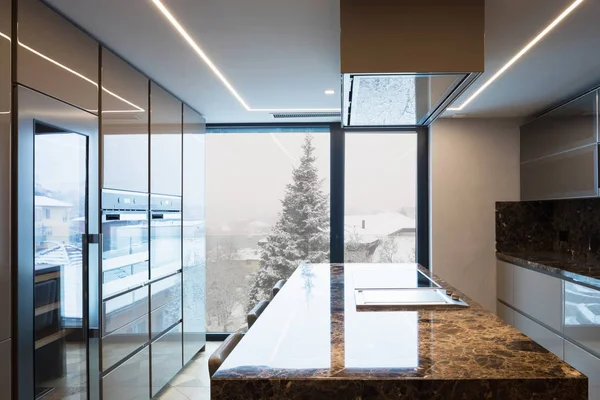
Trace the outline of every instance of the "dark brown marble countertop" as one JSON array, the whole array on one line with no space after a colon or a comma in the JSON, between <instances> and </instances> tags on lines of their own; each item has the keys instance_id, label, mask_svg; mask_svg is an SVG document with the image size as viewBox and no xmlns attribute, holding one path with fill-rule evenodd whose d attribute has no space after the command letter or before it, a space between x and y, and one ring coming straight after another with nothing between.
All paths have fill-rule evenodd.
<instances>
[{"instance_id":1,"label":"dark brown marble countertop","mask_svg":"<svg viewBox=\"0 0 600 400\"><path fill-rule=\"evenodd\" d=\"M469 303L470 308L411 311L357 311L354 298L355 278L366 269L372 276L371 284L393 287L406 283L406 276L412 276L416 284L417 264L362 265L358 264L337 265L320 264L300 266L211 379L212 399L286 399L355 398L368 399L391 398L416 399L587 399L587 378L552 354L465 296L460 296ZM439 278L432 276L443 287L458 292Z\"/></svg>"},{"instance_id":2,"label":"dark brown marble countertop","mask_svg":"<svg viewBox=\"0 0 600 400\"><path fill-rule=\"evenodd\" d=\"M497 258L502 261L546 273L596 289L600 290L600 260L582 257L574 257L568 254L553 252L530 252L522 251L520 252L497 252Z\"/></svg>"}]
</instances>

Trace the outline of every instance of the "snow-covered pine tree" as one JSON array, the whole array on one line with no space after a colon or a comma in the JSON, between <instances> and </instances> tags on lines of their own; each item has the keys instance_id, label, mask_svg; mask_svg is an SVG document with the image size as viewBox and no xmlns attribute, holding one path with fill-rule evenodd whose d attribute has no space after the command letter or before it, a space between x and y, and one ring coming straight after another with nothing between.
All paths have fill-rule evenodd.
<instances>
[{"instance_id":1,"label":"snow-covered pine tree","mask_svg":"<svg viewBox=\"0 0 600 400\"><path fill-rule=\"evenodd\" d=\"M303 146L303 154L298 167L294 169L291 183L287 185L286 190L278 220L272 228L266 240L260 243L262 250L259 270L255 275L249 295L248 310L255 306L260 300L269 298L272 286L280 279L287 279L302 262L313 263L327 262L329 258L329 200L322 188L323 180L319 178L315 163L314 148L311 134L306 134Z\"/></svg>"}]
</instances>

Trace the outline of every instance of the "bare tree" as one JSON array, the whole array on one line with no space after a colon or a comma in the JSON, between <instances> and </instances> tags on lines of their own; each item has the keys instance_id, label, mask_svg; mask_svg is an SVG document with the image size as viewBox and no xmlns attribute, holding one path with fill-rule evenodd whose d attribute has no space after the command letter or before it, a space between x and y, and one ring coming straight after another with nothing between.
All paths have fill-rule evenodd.
<instances>
[{"instance_id":1,"label":"bare tree","mask_svg":"<svg viewBox=\"0 0 600 400\"><path fill-rule=\"evenodd\" d=\"M348 234L344 249L344 258L345 262L360 263L366 263L371 262L371 258L368 253L367 249L366 244L361 242L360 237L360 233L354 230Z\"/></svg>"},{"instance_id":2,"label":"bare tree","mask_svg":"<svg viewBox=\"0 0 600 400\"><path fill-rule=\"evenodd\" d=\"M247 279L243 272L236 264L238 257L238 250L231 239L225 239L212 244L207 260L208 265L207 272L207 296L208 324L213 332L219 330L226 332L239 328L232 325L237 321L241 326L242 322L237 314L245 309L245 289L247 285Z\"/></svg>"},{"instance_id":3,"label":"bare tree","mask_svg":"<svg viewBox=\"0 0 600 400\"><path fill-rule=\"evenodd\" d=\"M379 251L379 262L385 263L389 263L400 262L397 256L398 250L398 245L396 242L394 237L387 237L380 240Z\"/></svg>"}]
</instances>

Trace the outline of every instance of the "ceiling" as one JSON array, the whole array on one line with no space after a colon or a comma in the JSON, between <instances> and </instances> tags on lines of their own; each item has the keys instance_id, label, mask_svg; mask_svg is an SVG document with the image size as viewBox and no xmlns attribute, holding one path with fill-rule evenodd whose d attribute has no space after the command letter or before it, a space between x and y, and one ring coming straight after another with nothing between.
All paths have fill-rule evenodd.
<instances>
[{"instance_id":1,"label":"ceiling","mask_svg":"<svg viewBox=\"0 0 600 400\"><path fill-rule=\"evenodd\" d=\"M251 109L336 109L340 107L339 27L339 0L230 0L208 1L186 0L161 0L164 4L235 89ZM296 119L274 120L269 112L249 111L237 100L159 11L151 0L139 1L105 0L98 1L46 0L50 4L139 69L206 116L208 123L328 121L333 119ZM538 113L600 83L600 52L596 50L600 39L600 1L586 0L580 6L506 72L461 111L446 112L445 116L459 114L470 117L527 117ZM563 11L574 0L487 0L486 5L486 71L453 105L460 105L491 76ZM326 89L335 89L335 95L325 95Z\"/></svg>"}]
</instances>

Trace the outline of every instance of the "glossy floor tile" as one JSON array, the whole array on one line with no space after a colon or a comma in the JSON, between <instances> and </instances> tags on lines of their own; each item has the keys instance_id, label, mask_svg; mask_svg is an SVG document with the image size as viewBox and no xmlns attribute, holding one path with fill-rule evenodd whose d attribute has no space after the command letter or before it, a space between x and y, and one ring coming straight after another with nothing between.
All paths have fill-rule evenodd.
<instances>
[{"instance_id":1,"label":"glossy floor tile","mask_svg":"<svg viewBox=\"0 0 600 400\"><path fill-rule=\"evenodd\" d=\"M210 380L208 372L208 358L217 348L222 342L207 342L206 349L204 352L198 354L170 383L156 398L160 400L210 400Z\"/></svg>"}]
</instances>

